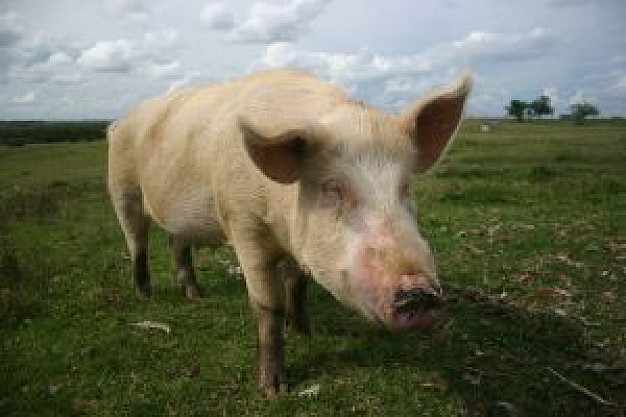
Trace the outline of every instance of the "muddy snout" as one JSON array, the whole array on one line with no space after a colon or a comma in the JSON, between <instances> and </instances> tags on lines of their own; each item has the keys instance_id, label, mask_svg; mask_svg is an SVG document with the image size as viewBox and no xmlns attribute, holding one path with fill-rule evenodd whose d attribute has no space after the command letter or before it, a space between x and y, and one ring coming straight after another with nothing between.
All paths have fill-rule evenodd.
<instances>
[{"instance_id":1,"label":"muddy snout","mask_svg":"<svg viewBox=\"0 0 626 417\"><path fill-rule=\"evenodd\" d=\"M393 304L395 311L400 312L406 312L426 310L439 307L441 305L442 301L441 297L437 294L431 291L420 288L408 290L400 290L395 294Z\"/></svg>"},{"instance_id":2,"label":"muddy snout","mask_svg":"<svg viewBox=\"0 0 626 417\"><path fill-rule=\"evenodd\" d=\"M423 277L410 277L403 276L402 279L406 284L406 281L413 281L410 286L404 285L395 291L392 301L393 321L393 327L401 330L406 329L432 326L437 322L440 316L440 310L443 304L442 293L440 286L436 283Z\"/></svg>"}]
</instances>

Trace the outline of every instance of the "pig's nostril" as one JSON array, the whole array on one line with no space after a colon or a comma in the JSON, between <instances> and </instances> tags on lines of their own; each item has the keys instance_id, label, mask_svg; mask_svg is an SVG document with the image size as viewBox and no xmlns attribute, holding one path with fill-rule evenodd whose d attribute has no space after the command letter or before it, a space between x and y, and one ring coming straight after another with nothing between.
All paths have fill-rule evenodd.
<instances>
[{"instance_id":1,"label":"pig's nostril","mask_svg":"<svg viewBox=\"0 0 626 417\"><path fill-rule=\"evenodd\" d=\"M420 289L415 289L411 290L400 290L395 295L393 304L396 311L403 312L425 310L437 306L439 303L439 299L438 295L431 292L424 291Z\"/></svg>"},{"instance_id":2,"label":"pig's nostril","mask_svg":"<svg viewBox=\"0 0 626 417\"><path fill-rule=\"evenodd\" d=\"M395 294L394 301L394 305L398 307L402 307L409 304L421 301L423 294L418 290L400 290Z\"/></svg>"}]
</instances>

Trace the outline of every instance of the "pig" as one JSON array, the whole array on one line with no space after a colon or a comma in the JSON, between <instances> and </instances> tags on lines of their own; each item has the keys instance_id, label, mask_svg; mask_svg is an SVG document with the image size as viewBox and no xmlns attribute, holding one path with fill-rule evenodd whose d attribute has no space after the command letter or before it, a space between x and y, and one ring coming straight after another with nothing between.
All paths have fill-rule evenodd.
<instances>
[{"instance_id":1,"label":"pig","mask_svg":"<svg viewBox=\"0 0 626 417\"><path fill-rule=\"evenodd\" d=\"M412 184L413 175L430 170L448 149L458 129L471 85L471 74L467 70L453 82L410 105L396 116L352 99L331 84L300 71L284 69L265 71L220 84L172 92L142 103L108 128L108 191L131 254L133 283L139 297L151 297L148 261L148 231L151 220L169 233L175 267L174 282L190 300L202 296L192 266L192 246L232 245L242 269L250 302L258 327L259 388L270 398L287 389L284 364L284 326L306 335L311 330L305 304L309 276L341 302L369 320L393 330L424 328L438 322L442 293L430 247L418 230Z\"/></svg>"}]
</instances>

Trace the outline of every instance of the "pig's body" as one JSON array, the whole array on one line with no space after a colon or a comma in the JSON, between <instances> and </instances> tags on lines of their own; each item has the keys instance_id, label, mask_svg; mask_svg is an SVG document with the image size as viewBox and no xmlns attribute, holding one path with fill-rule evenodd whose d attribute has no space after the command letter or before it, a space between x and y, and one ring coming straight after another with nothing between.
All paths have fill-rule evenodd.
<instances>
[{"instance_id":1,"label":"pig's body","mask_svg":"<svg viewBox=\"0 0 626 417\"><path fill-rule=\"evenodd\" d=\"M191 245L231 242L243 269L249 295L259 323L259 351L261 387L271 395L284 383L282 326L283 316L297 330L308 331L308 320L304 311L306 281L301 271L307 272L340 300L370 319L398 329L418 327L433 323L435 315L432 305L440 292L429 247L417 231L408 183L411 173L429 168L440 157L457 128L469 84L467 76L448 89L417 104L396 118L353 101L327 83L294 71L269 71L225 84L174 93L145 102L109 129L109 190L132 256L135 285L140 295L150 296L147 256L147 233L150 218L170 233L177 270L176 279L190 299L200 296L191 265ZM288 265L284 283L277 277L276 264L286 258Z\"/></svg>"},{"instance_id":2,"label":"pig's body","mask_svg":"<svg viewBox=\"0 0 626 417\"><path fill-rule=\"evenodd\" d=\"M292 239L287 224L293 220L293 209L297 195L297 185L285 186L267 178L257 169L245 150L237 118L256 104L255 95L261 105L281 107L291 98L286 108L295 106L307 109L309 120L319 119L346 100L339 92L316 80L296 73L271 71L236 82L169 94L143 103L124 119L112 127L109 135L111 188L140 191L145 213L171 234L191 239L194 243L205 244L219 243L229 236L229 219L237 218L237 223L243 221L262 222L272 226L267 239L276 238L287 250L291 250ZM284 110L278 110L272 117L281 118L284 114ZM271 87L278 79L284 84L278 88ZM294 103L294 89L299 95Z\"/></svg>"}]
</instances>

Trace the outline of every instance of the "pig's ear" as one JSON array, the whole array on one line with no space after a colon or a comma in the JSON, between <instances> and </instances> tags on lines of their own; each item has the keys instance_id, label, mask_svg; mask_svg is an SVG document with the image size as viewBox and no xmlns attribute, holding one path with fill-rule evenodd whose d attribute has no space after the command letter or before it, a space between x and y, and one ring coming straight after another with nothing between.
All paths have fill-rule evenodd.
<instances>
[{"instance_id":1,"label":"pig's ear","mask_svg":"<svg viewBox=\"0 0 626 417\"><path fill-rule=\"evenodd\" d=\"M453 140L461 121L466 98L471 88L472 82L472 76L470 70L465 70L456 80L446 87L436 91L405 109L398 118L402 130L409 135L417 149L418 162L417 171L424 172L432 168L443 155Z\"/></svg>"},{"instance_id":2,"label":"pig's ear","mask_svg":"<svg viewBox=\"0 0 626 417\"><path fill-rule=\"evenodd\" d=\"M247 118L240 116L237 121L243 134L244 144L249 156L258 168L269 178L281 184L290 184L300 179L306 160L316 147L316 136L315 129L307 125L303 122L294 120L281 122L276 120L270 123L255 123Z\"/></svg>"}]
</instances>

